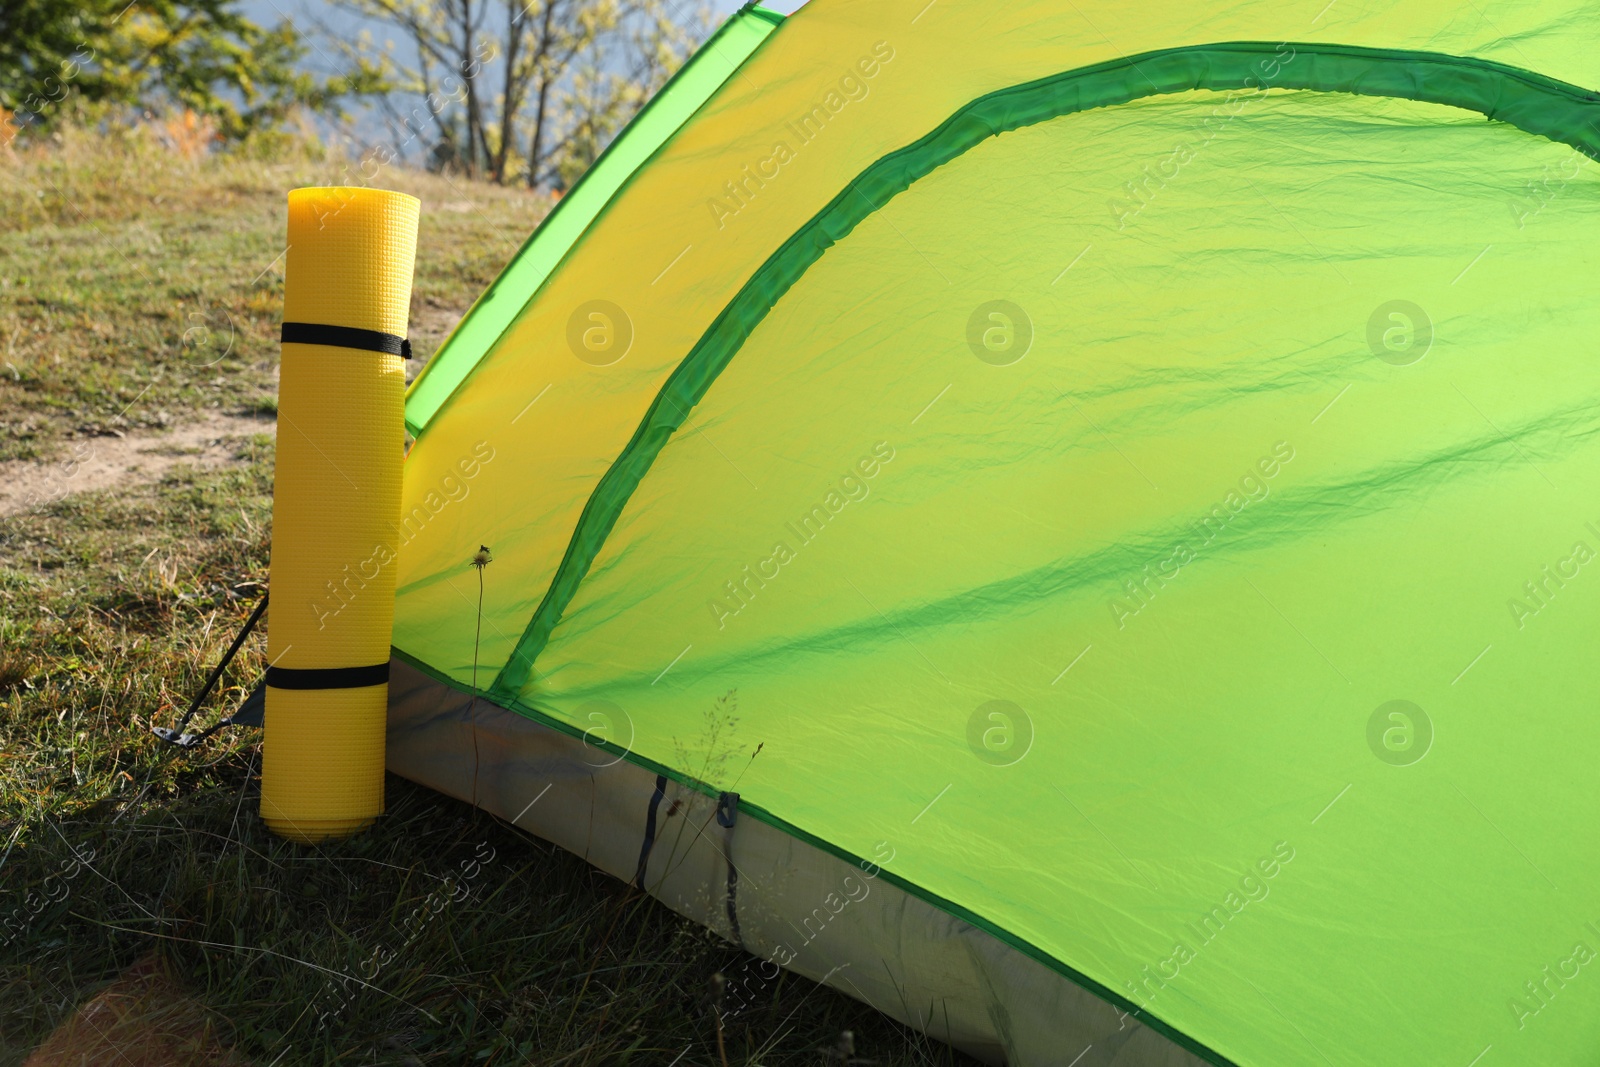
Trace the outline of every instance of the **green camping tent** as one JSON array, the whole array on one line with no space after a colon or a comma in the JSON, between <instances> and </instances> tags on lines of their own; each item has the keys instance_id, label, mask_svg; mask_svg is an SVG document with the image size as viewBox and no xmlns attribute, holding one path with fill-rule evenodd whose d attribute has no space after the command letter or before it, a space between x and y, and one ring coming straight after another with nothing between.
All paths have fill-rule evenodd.
<instances>
[{"instance_id":1,"label":"green camping tent","mask_svg":"<svg viewBox=\"0 0 1600 1067\"><path fill-rule=\"evenodd\" d=\"M1581 1064L1600 1048L1600 860L1592 833L1600 685L1586 658L1599 625L1600 413L1591 349L1600 327L1589 264L1600 260L1600 8L1573 0L1497 2L1070 0L817 0L786 20L754 7L736 15L619 138L471 310L410 391L389 747L391 769L517 821L743 945L760 961L729 977L734 1005L788 968L837 987L983 1058L1030 1064ZM491 545L479 623L474 550Z\"/></svg>"}]
</instances>

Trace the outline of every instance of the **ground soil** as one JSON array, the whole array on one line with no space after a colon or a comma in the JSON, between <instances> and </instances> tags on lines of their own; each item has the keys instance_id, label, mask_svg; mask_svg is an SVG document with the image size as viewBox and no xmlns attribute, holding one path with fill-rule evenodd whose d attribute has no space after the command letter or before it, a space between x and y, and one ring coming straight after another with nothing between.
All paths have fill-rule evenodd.
<instances>
[{"instance_id":1,"label":"ground soil","mask_svg":"<svg viewBox=\"0 0 1600 1067\"><path fill-rule=\"evenodd\" d=\"M275 422L269 417L213 414L164 432L145 432L78 438L64 443L55 457L48 461L19 460L0 463L0 517L12 515L82 492L112 488L123 489L157 480L181 463L212 470L234 461L236 450L231 443L242 437L275 432Z\"/></svg>"}]
</instances>

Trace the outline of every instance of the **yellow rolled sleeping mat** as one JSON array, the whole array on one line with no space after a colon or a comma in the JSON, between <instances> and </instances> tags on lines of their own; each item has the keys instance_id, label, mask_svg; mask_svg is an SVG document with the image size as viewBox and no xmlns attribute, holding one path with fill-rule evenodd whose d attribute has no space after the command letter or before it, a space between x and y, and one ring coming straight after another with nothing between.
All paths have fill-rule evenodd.
<instances>
[{"instance_id":1,"label":"yellow rolled sleeping mat","mask_svg":"<svg viewBox=\"0 0 1600 1067\"><path fill-rule=\"evenodd\" d=\"M281 837L309 843L354 833L382 813L387 684L394 606L396 548L404 451L403 360L419 213L419 201L405 194L361 188L307 188L290 192L275 476L261 813L267 826Z\"/></svg>"}]
</instances>

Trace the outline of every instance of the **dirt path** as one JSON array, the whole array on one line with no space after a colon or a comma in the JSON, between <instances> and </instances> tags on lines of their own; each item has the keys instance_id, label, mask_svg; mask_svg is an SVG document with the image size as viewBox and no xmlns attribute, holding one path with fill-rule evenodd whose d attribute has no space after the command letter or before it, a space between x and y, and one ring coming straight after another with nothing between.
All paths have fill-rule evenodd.
<instances>
[{"instance_id":1,"label":"dirt path","mask_svg":"<svg viewBox=\"0 0 1600 1067\"><path fill-rule=\"evenodd\" d=\"M84 438L69 443L61 456L49 461L11 461L0 463L0 518L86 491L154 482L182 463L211 469L232 462L235 450L228 440L263 433L275 433L275 422L269 418L214 414L164 433Z\"/></svg>"}]
</instances>

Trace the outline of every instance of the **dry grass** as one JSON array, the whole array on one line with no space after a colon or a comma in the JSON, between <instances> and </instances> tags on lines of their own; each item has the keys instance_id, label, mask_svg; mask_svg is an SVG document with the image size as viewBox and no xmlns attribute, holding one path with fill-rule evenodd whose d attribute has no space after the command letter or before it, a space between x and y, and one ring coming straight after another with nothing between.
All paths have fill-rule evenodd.
<instances>
[{"instance_id":1,"label":"dry grass","mask_svg":"<svg viewBox=\"0 0 1600 1067\"><path fill-rule=\"evenodd\" d=\"M116 1007L124 1035L110 1044L144 1055L166 1040L173 1062L300 1064L486 1065L627 1063L721 1067L709 994L714 974L744 965L743 954L584 863L468 807L391 777L388 813L373 830L346 843L305 850L271 838L257 820L259 735L229 730L192 753L161 746L147 731L152 723L170 724L238 628L267 576L272 453L269 439L239 439L236 462L221 470L176 469L158 483L74 496L0 523L0 1067L18 1064L65 1023L53 1051L115 1065L82 1022ZM72 132L53 150L0 160L9 202L0 221L1 456L60 451L75 434L183 421L204 410L270 407L282 282L271 266L283 234L286 187L339 180L339 166L302 147L284 148L270 163L245 158L182 160L145 132L102 140ZM412 335L438 340L544 211L524 194L393 170L380 183L421 195L425 207ZM820 1052L852 1029L858 1054L885 1066L952 1062L950 1051L829 990L786 976L726 1027L728 1064L838 1064ZM215 306L235 323L237 344L216 365L199 368L182 347L184 315ZM264 666L257 636L225 679L217 707L239 699ZM438 899L443 879L492 854L462 900Z\"/></svg>"},{"instance_id":2,"label":"dry grass","mask_svg":"<svg viewBox=\"0 0 1600 1067\"><path fill-rule=\"evenodd\" d=\"M135 963L129 970L81 1006L25 1062L22 1067L81 1067L86 1064L115 1064L119 1067L240 1067L245 1062L221 1044L216 1035L219 1020L185 995L168 974L162 959L153 954Z\"/></svg>"},{"instance_id":3,"label":"dry grass","mask_svg":"<svg viewBox=\"0 0 1600 1067\"><path fill-rule=\"evenodd\" d=\"M49 458L70 436L166 427L201 409L248 410L273 404L288 189L323 184L375 185L417 195L423 202L419 263L411 312L413 349L425 359L549 209L548 199L520 190L459 181L412 170L334 159L304 141L276 137L244 154L191 158L172 150L157 127L141 126L98 134L69 127L49 143L0 154L0 458Z\"/></svg>"}]
</instances>

